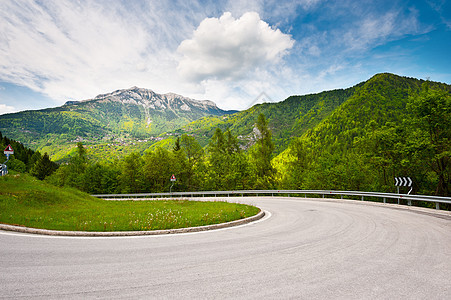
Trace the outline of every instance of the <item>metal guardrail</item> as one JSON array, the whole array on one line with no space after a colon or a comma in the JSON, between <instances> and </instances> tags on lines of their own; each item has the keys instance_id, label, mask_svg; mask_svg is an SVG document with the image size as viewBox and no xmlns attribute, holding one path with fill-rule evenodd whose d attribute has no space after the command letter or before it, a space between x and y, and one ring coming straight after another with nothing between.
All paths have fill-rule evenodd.
<instances>
[{"instance_id":1,"label":"metal guardrail","mask_svg":"<svg viewBox=\"0 0 451 300\"><path fill-rule=\"evenodd\" d=\"M211 196L215 197L220 196L235 196L256 195L256 196L263 195L300 195L307 197L307 194L322 195L322 197L340 195L342 200L344 196L359 196L363 202L365 197L382 198L384 203L386 203L386 199L398 199L398 205L401 199L408 201L408 205L412 205L412 201L422 201L436 203L436 209L440 209L440 203L451 204L451 197L428 196L422 195L414 195L391 193L365 192L355 191L344 191L322 190L237 190L235 191L207 191L185 192L159 193L148 193L126 194L109 194L91 195L95 197L105 199L129 199L146 198L150 199L154 198L177 197L200 197Z\"/></svg>"}]
</instances>

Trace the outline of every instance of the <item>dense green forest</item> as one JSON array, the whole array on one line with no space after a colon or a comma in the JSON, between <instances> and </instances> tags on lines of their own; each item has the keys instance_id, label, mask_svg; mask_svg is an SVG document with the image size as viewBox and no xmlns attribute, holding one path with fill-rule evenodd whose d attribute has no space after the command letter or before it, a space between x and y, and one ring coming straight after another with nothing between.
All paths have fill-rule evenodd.
<instances>
[{"instance_id":1,"label":"dense green forest","mask_svg":"<svg viewBox=\"0 0 451 300\"><path fill-rule=\"evenodd\" d=\"M393 178L397 176L408 176L413 179L415 192L421 194L434 194L449 197L451 136L451 98L449 89L443 89L428 82L423 83L421 87L406 85L403 90L387 89L387 85L380 85L381 81L392 79L392 75L382 74L376 82L369 81L352 97L340 107L326 120L300 137L293 140L288 149L275 159L274 163L278 168L280 185L285 188L308 188L354 190L366 190L390 192L394 191Z\"/></svg>"},{"instance_id":2,"label":"dense green forest","mask_svg":"<svg viewBox=\"0 0 451 300\"><path fill-rule=\"evenodd\" d=\"M180 134L185 133L196 135L201 145L206 145L215 132L217 127L224 131L228 129L238 136L241 145L245 148L247 148L254 143L254 132L255 124L259 115L262 114L267 118L268 124L271 129L275 146L273 154L278 154L286 149L292 138L300 136L308 130L313 128L326 118L338 107L354 94L355 92L363 83L347 89L339 89L320 93L301 96L292 96L281 102L277 103L265 103L256 105L244 111L224 116L208 116L192 122L173 132Z\"/></svg>"},{"instance_id":3,"label":"dense green forest","mask_svg":"<svg viewBox=\"0 0 451 300\"><path fill-rule=\"evenodd\" d=\"M111 162L92 162L88 157L86 148L80 141L68 163L60 164L58 168L49 165L48 155L44 154L43 159L31 160L32 155L41 157L39 152L34 152L17 142L4 138L6 143L11 143L13 148L24 149L30 154L22 159L30 163L30 167L17 168L12 162L16 161L23 162L17 157L22 157L20 149L12 157L9 162L11 170L22 172L30 171L32 175L58 186L72 186L89 193L121 193L154 192L168 191L170 183L169 179L173 173L177 175L177 182L173 190L183 191L264 188L273 188L275 184L274 179L275 170L271 164L271 157L274 145L271 138L271 134L265 117L261 113L256 123L259 133L257 141L248 152L244 152L239 145L238 139L228 130L224 132L218 127L205 150L194 137L185 134L176 140L171 150L159 147L152 151L147 151L144 155L134 152L122 159ZM46 170L43 176L35 170Z\"/></svg>"},{"instance_id":4,"label":"dense green forest","mask_svg":"<svg viewBox=\"0 0 451 300\"><path fill-rule=\"evenodd\" d=\"M9 169L21 172L28 172L57 186L71 186L92 194L111 193L168 192L171 184L170 178L173 173L178 178L172 191L263 189L317 189L395 192L393 177L408 176L414 180L414 194L450 196L451 108L450 86L387 74L378 74L368 81L346 90L340 90L304 97L291 97L280 104L265 104L256 106L246 111L227 116L203 118L184 127L163 145L155 145L142 152L136 151L119 158L104 160L92 159L90 154L93 150L79 142L71 152L68 160L57 168L49 163L48 155L32 151L21 144L2 137L3 145L11 143L16 153L9 163L16 161ZM252 133L252 140L243 140L243 136L250 129Z\"/></svg>"}]
</instances>

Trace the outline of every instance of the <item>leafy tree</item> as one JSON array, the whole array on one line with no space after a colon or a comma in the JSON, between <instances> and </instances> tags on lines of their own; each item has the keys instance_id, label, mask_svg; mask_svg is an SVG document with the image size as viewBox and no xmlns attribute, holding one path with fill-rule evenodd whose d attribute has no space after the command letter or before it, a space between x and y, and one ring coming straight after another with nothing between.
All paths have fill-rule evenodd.
<instances>
[{"instance_id":1,"label":"leafy tree","mask_svg":"<svg viewBox=\"0 0 451 300\"><path fill-rule=\"evenodd\" d=\"M27 170L30 170L35 164L38 160L40 160L42 155L41 154L39 151L37 151L33 153L30 158L27 165Z\"/></svg>"},{"instance_id":2,"label":"leafy tree","mask_svg":"<svg viewBox=\"0 0 451 300\"><path fill-rule=\"evenodd\" d=\"M281 162L279 158L277 162L279 165L279 181L282 187L288 189L301 189L305 187L305 181L306 173L311 166L311 160L312 152L309 145L307 145L306 141L299 138L292 141L284 156L281 156L282 160Z\"/></svg>"},{"instance_id":3,"label":"leafy tree","mask_svg":"<svg viewBox=\"0 0 451 300\"><path fill-rule=\"evenodd\" d=\"M81 175L81 179L82 185L81 189L86 192L92 194L94 194L103 193L104 187L102 183L102 179L104 171L104 170L101 164L97 163L96 164L88 165L84 171Z\"/></svg>"},{"instance_id":4,"label":"leafy tree","mask_svg":"<svg viewBox=\"0 0 451 300\"><path fill-rule=\"evenodd\" d=\"M118 181L118 177L120 173L118 169L112 164L107 165L99 163L93 164L88 164L84 172L80 174L81 180L82 185L80 189L88 193L92 194L113 193L117 192L118 187L119 183Z\"/></svg>"},{"instance_id":5,"label":"leafy tree","mask_svg":"<svg viewBox=\"0 0 451 300\"><path fill-rule=\"evenodd\" d=\"M448 91L437 89L433 89L429 87L429 81L423 84L422 89L419 94L410 96L408 104L408 110L412 113L413 117L410 121L412 131L408 146L408 151L411 157L412 162L418 161L426 163L427 165L437 176L436 195L446 196L450 196L450 189L449 185L450 179L451 130L451 95Z\"/></svg>"},{"instance_id":6,"label":"leafy tree","mask_svg":"<svg viewBox=\"0 0 451 300\"><path fill-rule=\"evenodd\" d=\"M228 159L226 149L226 145L224 139L224 134L220 128L216 128L215 132L211 139L207 148L208 152L206 160L207 160L207 173L204 180L206 183L206 189L227 189L224 185L224 181L225 175L228 171Z\"/></svg>"},{"instance_id":7,"label":"leafy tree","mask_svg":"<svg viewBox=\"0 0 451 300\"><path fill-rule=\"evenodd\" d=\"M238 139L236 136L232 135L231 131L228 128L225 133L225 147L226 151L228 154L232 154L241 152Z\"/></svg>"},{"instance_id":8,"label":"leafy tree","mask_svg":"<svg viewBox=\"0 0 451 300\"><path fill-rule=\"evenodd\" d=\"M87 165L87 152L85 148L84 147L82 142L78 142L77 145L76 151L76 155L72 157L71 156L70 163L71 163L75 165L80 171L84 171Z\"/></svg>"},{"instance_id":9,"label":"leafy tree","mask_svg":"<svg viewBox=\"0 0 451 300\"><path fill-rule=\"evenodd\" d=\"M118 179L120 174L120 170L117 166L116 164L110 164L106 165L102 165L102 171L103 169L101 183L102 189L100 193L115 193L119 192L119 181Z\"/></svg>"},{"instance_id":10,"label":"leafy tree","mask_svg":"<svg viewBox=\"0 0 451 300\"><path fill-rule=\"evenodd\" d=\"M30 171L30 174L41 180L42 180L53 173L58 168L57 164L51 161L47 153L44 153L44 154L34 165Z\"/></svg>"},{"instance_id":11,"label":"leafy tree","mask_svg":"<svg viewBox=\"0 0 451 300\"><path fill-rule=\"evenodd\" d=\"M84 182L84 175L89 165L88 163L87 152L82 143L78 141L75 155L70 158L69 163L67 168L62 169L62 172L64 172L63 178L63 182L68 185L83 190L89 185L89 182Z\"/></svg>"},{"instance_id":12,"label":"leafy tree","mask_svg":"<svg viewBox=\"0 0 451 300\"><path fill-rule=\"evenodd\" d=\"M172 174L176 175L177 180L174 186L174 189L178 189L184 191L189 189L188 183L191 175L190 170L191 170L188 164L187 156L184 149L180 145L180 149L174 148L171 154L172 159L171 162L171 176ZM196 168L196 172L200 172L199 169L199 163Z\"/></svg>"},{"instance_id":13,"label":"leafy tree","mask_svg":"<svg viewBox=\"0 0 451 300\"><path fill-rule=\"evenodd\" d=\"M120 188L122 192L127 193L136 193L141 192L142 182L142 168L143 162L142 158L139 153L133 152L122 160L120 164L121 173L119 176Z\"/></svg>"},{"instance_id":14,"label":"leafy tree","mask_svg":"<svg viewBox=\"0 0 451 300\"><path fill-rule=\"evenodd\" d=\"M196 190L200 185L200 178L203 174L195 171L203 169L202 163L202 159L204 152L201 146L193 136L189 136L184 134L181 139L181 146L186 156L187 160L187 188L190 190Z\"/></svg>"},{"instance_id":15,"label":"leafy tree","mask_svg":"<svg viewBox=\"0 0 451 300\"><path fill-rule=\"evenodd\" d=\"M202 148L195 138L186 134L183 134L181 140L181 144L182 148L185 152L189 165L193 165L197 163L201 158L204 153Z\"/></svg>"},{"instance_id":16,"label":"leafy tree","mask_svg":"<svg viewBox=\"0 0 451 300\"><path fill-rule=\"evenodd\" d=\"M67 164L63 164L59 166L59 167L54 173L46 178L47 182L53 185L62 187L66 185L69 186L74 186L72 185L71 185L68 179L69 170L69 166Z\"/></svg>"},{"instance_id":17,"label":"leafy tree","mask_svg":"<svg viewBox=\"0 0 451 300\"><path fill-rule=\"evenodd\" d=\"M143 171L142 169L144 190L150 192L160 192L169 191L169 186L171 174L174 173L173 162L173 157L171 152L160 147L154 151L150 153L146 153L143 157Z\"/></svg>"},{"instance_id":18,"label":"leafy tree","mask_svg":"<svg viewBox=\"0 0 451 300\"><path fill-rule=\"evenodd\" d=\"M397 176L406 175L409 173L408 166L403 165L403 161L405 156L404 151L405 144L408 139L408 133L405 126L400 126L392 122L387 122L384 126L379 126L375 121L371 121L367 129L365 136L355 138L354 143L356 149L364 158L363 164L371 166L372 171L371 173L375 176L373 180L378 182L376 189L381 191L394 192L393 178Z\"/></svg>"},{"instance_id":19,"label":"leafy tree","mask_svg":"<svg viewBox=\"0 0 451 300\"><path fill-rule=\"evenodd\" d=\"M220 128L216 128L215 132L211 139L207 148L206 162L207 168L204 181L205 183L204 189L225 190L243 189L248 184L247 180L249 177L249 167L247 159L239 147L238 139L228 130L224 133Z\"/></svg>"},{"instance_id":20,"label":"leafy tree","mask_svg":"<svg viewBox=\"0 0 451 300\"><path fill-rule=\"evenodd\" d=\"M252 186L252 181L251 170L248 158L243 152L239 151L234 153L233 153L230 159L231 164L230 169L226 177L227 189L233 190L238 189L250 189Z\"/></svg>"},{"instance_id":21,"label":"leafy tree","mask_svg":"<svg viewBox=\"0 0 451 300\"><path fill-rule=\"evenodd\" d=\"M271 162L272 153L274 149L274 144L272 141L272 135L265 117L263 114L260 114L257 121L256 125L257 133L257 141L255 145L250 149L250 154L251 162L253 165L256 178L256 188L272 188L274 185L274 180L275 170L272 165Z\"/></svg>"},{"instance_id":22,"label":"leafy tree","mask_svg":"<svg viewBox=\"0 0 451 300\"><path fill-rule=\"evenodd\" d=\"M25 163L20 160L13 157L13 158L9 160L7 164L9 169L9 170L13 170L21 173L25 173L27 170Z\"/></svg>"}]
</instances>

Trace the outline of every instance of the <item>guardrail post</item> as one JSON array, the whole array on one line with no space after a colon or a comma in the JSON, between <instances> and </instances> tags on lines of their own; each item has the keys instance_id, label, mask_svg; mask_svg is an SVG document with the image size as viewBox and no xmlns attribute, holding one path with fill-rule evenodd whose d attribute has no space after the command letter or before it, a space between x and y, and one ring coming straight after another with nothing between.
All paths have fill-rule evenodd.
<instances>
[{"instance_id":1,"label":"guardrail post","mask_svg":"<svg viewBox=\"0 0 451 300\"><path fill-rule=\"evenodd\" d=\"M386 203L386 198L384 196L383 201L383 203Z\"/></svg>"},{"instance_id":2,"label":"guardrail post","mask_svg":"<svg viewBox=\"0 0 451 300\"><path fill-rule=\"evenodd\" d=\"M364 201L364 196L362 195L361 201Z\"/></svg>"},{"instance_id":3,"label":"guardrail post","mask_svg":"<svg viewBox=\"0 0 451 300\"><path fill-rule=\"evenodd\" d=\"M412 206L412 204L411 200L408 200L408 206Z\"/></svg>"},{"instance_id":4,"label":"guardrail post","mask_svg":"<svg viewBox=\"0 0 451 300\"><path fill-rule=\"evenodd\" d=\"M440 210L440 206L439 202L436 202L436 209L439 210Z\"/></svg>"}]
</instances>

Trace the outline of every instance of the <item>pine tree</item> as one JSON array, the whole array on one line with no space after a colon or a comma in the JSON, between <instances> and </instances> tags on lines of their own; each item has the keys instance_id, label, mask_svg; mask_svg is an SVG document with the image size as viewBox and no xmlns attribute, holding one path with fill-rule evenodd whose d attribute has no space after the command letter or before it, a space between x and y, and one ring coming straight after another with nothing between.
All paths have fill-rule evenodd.
<instances>
[{"instance_id":1,"label":"pine tree","mask_svg":"<svg viewBox=\"0 0 451 300\"><path fill-rule=\"evenodd\" d=\"M175 144L173 148L173 151L176 152L180 150L181 150L180 139L178 136L175 142Z\"/></svg>"},{"instance_id":2,"label":"pine tree","mask_svg":"<svg viewBox=\"0 0 451 300\"><path fill-rule=\"evenodd\" d=\"M58 168L57 164L51 161L50 160L49 156L46 152L34 165L30 171L30 174L41 180L50 175Z\"/></svg>"}]
</instances>

